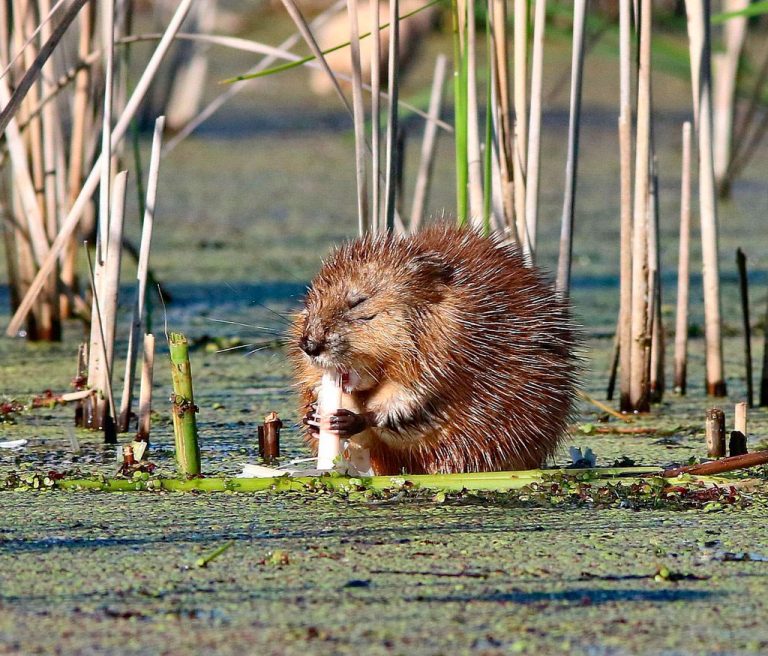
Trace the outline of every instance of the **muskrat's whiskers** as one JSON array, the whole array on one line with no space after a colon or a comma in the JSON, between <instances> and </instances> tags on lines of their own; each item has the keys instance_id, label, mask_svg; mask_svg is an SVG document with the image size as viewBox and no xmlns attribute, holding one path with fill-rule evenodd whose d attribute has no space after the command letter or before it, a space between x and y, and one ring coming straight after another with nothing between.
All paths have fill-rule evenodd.
<instances>
[{"instance_id":1,"label":"muskrat's whiskers","mask_svg":"<svg viewBox=\"0 0 768 656\"><path fill-rule=\"evenodd\" d=\"M257 301L252 301L252 303L268 311L278 318L283 322L288 325L292 325L292 320L290 315L284 314Z\"/></svg>"},{"instance_id":2,"label":"muskrat's whiskers","mask_svg":"<svg viewBox=\"0 0 768 656\"><path fill-rule=\"evenodd\" d=\"M219 323L244 327L246 328L259 330L275 335L281 336L283 333L280 331L273 328L258 325L232 321L228 320L213 318L209 317L205 317L206 320Z\"/></svg>"},{"instance_id":3,"label":"muskrat's whiskers","mask_svg":"<svg viewBox=\"0 0 768 656\"><path fill-rule=\"evenodd\" d=\"M216 350L215 353L222 353L231 351L239 349L247 348L251 347L255 345L254 343L250 343L248 344L244 344Z\"/></svg>"},{"instance_id":4,"label":"muskrat's whiskers","mask_svg":"<svg viewBox=\"0 0 768 656\"><path fill-rule=\"evenodd\" d=\"M246 357L267 349L273 348L273 345L269 344L271 345L265 345L252 350L245 353Z\"/></svg>"},{"instance_id":5,"label":"muskrat's whiskers","mask_svg":"<svg viewBox=\"0 0 768 656\"><path fill-rule=\"evenodd\" d=\"M246 299L244 295L240 292L229 282L223 283L232 290L241 300L245 300L250 305L256 305L268 311L273 314L282 321L288 325L292 324L291 314L284 314L256 300ZM298 282L305 282L293 276Z\"/></svg>"}]
</instances>

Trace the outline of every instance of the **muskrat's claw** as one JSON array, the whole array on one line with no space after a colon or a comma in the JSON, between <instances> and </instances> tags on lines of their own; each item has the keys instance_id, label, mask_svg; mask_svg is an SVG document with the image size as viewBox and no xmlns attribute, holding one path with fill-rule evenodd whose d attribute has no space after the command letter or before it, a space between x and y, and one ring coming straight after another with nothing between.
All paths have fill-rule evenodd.
<instances>
[{"instance_id":1,"label":"muskrat's claw","mask_svg":"<svg viewBox=\"0 0 768 656\"><path fill-rule=\"evenodd\" d=\"M347 438L355 435L363 431L368 428L370 423L366 414L358 414L352 411L345 409L338 409L330 418L330 430L343 438Z\"/></svg>"}]
</instances>

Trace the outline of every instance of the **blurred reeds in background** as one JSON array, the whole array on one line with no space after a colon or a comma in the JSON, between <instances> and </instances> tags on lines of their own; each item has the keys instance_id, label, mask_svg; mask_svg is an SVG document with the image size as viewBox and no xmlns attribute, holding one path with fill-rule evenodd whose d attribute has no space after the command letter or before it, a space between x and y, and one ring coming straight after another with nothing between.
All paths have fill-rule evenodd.
<instances>
[{"instance_id":1,"label":"blurred reeds in background","mask_svg":"<svg viewBox=\"0 0 768 656\"><path fill-rule=\"evenodd\" d=\"M621 186L609 192L620 196L620 297L616 358L622 411L646 410L665 390L658 233L658 186L668 172L658 170L654 147L652 77L656 29L686 31L690 54L677 56L691 77L693 125L690 154L682 175L699 181L691 192L686 182L681 189L681 235L687 235L691 208L699 207L705 289L707 393L725 395L719 284L718 195L727 194L767 130L768 53L764 49L765 25L757 16L768 11L765 3L736 0L685 2L686 17L653 17L651 1L586 4L540 0L348 1L318 8L282 1L297 30L277 46L212 32L218 9L214 0L164 5L156 20L166 16L157 34L134 33L136 7L132 1L85 0L16 2L0 6L0 56L4 179L0 189L13 317L6 332L36 340L59 340L62 320L76 315L90 324L88 385L97 392L85 424L104 428L106 415L116 421L112 384L119 263L125 240L121 227L125 171L143 184L141 160L133 161L126 141L142 112L144 122L166 112L174 133L161 152L166 155L252 80L301 66L311 69L310 85L320 93L334 92L348 113L355 144L349 167L355 170L359 232L413 232L425 223L437 139L454 139L456 207L446 209L458 222L517 244L532 265L539 245L538 235L544 71L548 31L563 30L572 38L572 62L562 79L570 86L569 123L557 284L558 293L569 296L574 232L578 232L578 166L582 82L590 51L605 32L617 34L616 60L621 82L615 98L619 149L614 153ZM139 342L147 327L146 299L151 226L158 197L156 178L160 160L162 124L157 124L143 220L149 232L140 249L141 274L135 299L119 427L128 428ZM421 39L437 24L452 32L452 81L448 84L447 58L441 54L434 63L434 80L421 108L402 100L401 81ZM208 56L220 46L262 57L202 106ZM398 184L415 121L401 121L403 112L419 116L421 143L415 185ZM83 273L82 239L94 244L93 297L79 279ZM685 346L677 339L675 388L685 393ZM152 54L145 62L129 61L131 43L150 41ZM688 247L681 238L679 303L684 297ZM676 333L686 330L686 308L679 305ZM414 189L406 212L405 188Z\"/></svg>"}]
</instances>

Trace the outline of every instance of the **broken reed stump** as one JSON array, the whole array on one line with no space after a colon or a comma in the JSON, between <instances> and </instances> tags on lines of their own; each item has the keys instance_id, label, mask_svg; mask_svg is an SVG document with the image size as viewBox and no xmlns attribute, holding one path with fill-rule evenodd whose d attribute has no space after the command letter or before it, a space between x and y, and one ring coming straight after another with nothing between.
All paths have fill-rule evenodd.
<instances>
[{"instance_id":1,"label":"broken reed stump","mask_svg":"<svg viewBox=\"0 0 768 656\"><path fill-rule=\"evenodd\" d=\"M753 386L752 354L751 349L751 332L749 302L747 269L746 256L741 248L737 248L736 255L736 259L739 276L740 294L744 339L745 376L746 380L747 396L747 400L749 407L753 406L754 399Z\"/></svg>"},{"instance_id":2,"label":"broken reed stump","mask_svg":"<svg viewBox=\"0 0 768 656\"><path fill-rule=\"evenodd\" d=\"M78 346L77 363L76 373L75 377L72 381L72 386L75 391L80 391L86 389L87 384L88 354L88 343L84 342ZM76 427L83 427L84 421L84 401L81 400L76 403L74 421Z\"/></svg>"},{"instance_id":3,"label":"broken reed stump","mask_svg":"<svg viewBox=\"0 0 768 656\"><path fill-rule=\"evenodd\" d=\"M198 409L194 402L191 369L188 353L188 341L182 333L172 332L168 336L169 343L173 392L171 399L177 464L182 474L188 477L197 476L201 473L200 454L196 421L196 415Z\"/></svg>"},{"instance_id":4,"label":"broken reed stump","mask_svg":"<svg viewBox=\"0 0 768 656\"><path fill-rule=\"evenodd\" d=\"M706 416L706 435L707 453L709 457L720 458L726 456L725 425L725 415L722 409L718 408L708 408Z\"/></svg>"},{"instance_id":5,"label":"broken reed stump","mask_svg":"<svg viewBox=\"0 0 768 656\"><path fill-rule=\"evenodd\" d=\"M731 432L728 451L730 457L745 455L748 453L746 436L740 432L735 430Z\"/></svg>"},{"instance_id":6,"label":"broken reed stump","mask_svg":"<svg viewBox=\"0 0 768 656\"><path fill-rule=\"evenodd\" d=\"M748 406L747 402L738 402L735 407L734 430L730 433L729 448L729 456L743 455L747 453L747 424Z\"/></svg>"},{"instance_id":7,"label":"broken reed stump","mask_svg":"<svg viewBox=\"0 0 768 656\"><path fill-rule=\"evenodd\" d=\"M123 469L127 469L135 465L136 461L134 456L133 447L130 445L125 445L122 447L123 457Z\"/></svg>"},{"instance_id":8,"label":"broken reed stump","mask_svg":"<svg viewBox=\"0 0 768 656\"><path fill-rule=\"evenodd\" d=\"M149 443L150 434L153 373L155 342L154 335L145 333L143 347L143 358L140 389L138 428L136 438L137 441Z\"/></svg>"},{"instance_id":9,"label":"broken reed stump","mask_svg":"<svg viewBox=\"0 0 768 656\"><path fill-rule=\"evenodd\" d=\"M620 325L619 324L614 339L611 360L611 364L606 392L606 400L610 401L613 400L620 361L621 350L619 333L620 329Z\"/></svg>"},{"instance_id":10,"label":"broken reed stump","mask_svg":"<svg viewBox=\"0 0 768 656\"><path fill-rule=\"evenodd\" d=\"M270 462L278 458L280 454L280 442L279 444L280 433L283 423L276 412L270 412L265 418L264 423L259 432L260 440L259 439L260 455L265 461Z\"/></svg>"}]
</instances>

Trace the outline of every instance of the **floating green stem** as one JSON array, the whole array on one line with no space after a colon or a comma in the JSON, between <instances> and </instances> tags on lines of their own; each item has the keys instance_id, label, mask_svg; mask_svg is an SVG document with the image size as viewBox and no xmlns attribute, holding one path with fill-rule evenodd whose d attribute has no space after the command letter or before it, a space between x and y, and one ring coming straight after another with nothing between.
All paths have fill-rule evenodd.
<instances>
[{"instance_id":1,"label":"floating green stem","mask_svg":"<svg viewBox=\"0 0 768 656\"><path fill-rule=\"evenodd\" d=\"M201 473L200 456L196 420L197 407L194 403L191 370L188 354L188 343L186 337L181 333L172 332L169 336L169 342L173 391L172 402L173 406L172 410L175 441L176 459L181 473L187 477L196 476Z\"/></svg>"},{"instance_id":2,"label":"floating green stem","mask_svg":"<svg viewBox=\"0 0 768 656\"><path fill-rule=\"evenodd\" d=\"M64 479L51 482L51 486L62 489L75 489L122 492L130 491L207 492L228 492L295 491L313 489L353 489L359 487L378 491L402 488L411 488L453 492L465 490L501 492L523 488L534 483L540 483L558 476L583 478L595 487L612 482L621 482L627 484L661 476L664 469L657 467L616 468L513 471L463 474L412 475L392 476L354 477L331 475L315 477L238 478L148 479L131 480L117 479ZM687 483L722 483L724 479L698 476L686 476L675 480L675 486Z\"/></svg>"},{"instance_id":3,"label":"floating green stem","mask_svg":"<svg viewBox=\"0 0 768 656\"><path fill-rule=\"evenodd\" d=\"M207 555L202 556L195 561L195 566L199 568L207 567L208 564L217 558L225 552L234 545L234 541L230 541L219 547Z\"/></svg>"}]
</instances>

